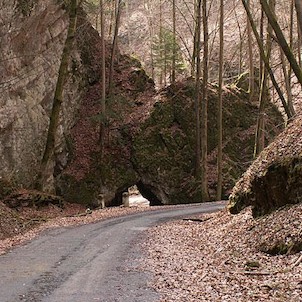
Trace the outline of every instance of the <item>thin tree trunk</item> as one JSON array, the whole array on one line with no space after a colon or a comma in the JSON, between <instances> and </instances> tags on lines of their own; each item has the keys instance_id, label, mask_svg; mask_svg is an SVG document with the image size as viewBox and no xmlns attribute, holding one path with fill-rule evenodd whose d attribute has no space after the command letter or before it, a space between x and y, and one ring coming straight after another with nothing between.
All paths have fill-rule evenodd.
<instances>
[{"instance_id":1,"label":"thin tree trunk","mask_svg":"<svg viewBox=\"0 0 302 302\"><path fill-rule=\"evenodd\" d=\"M109 24L108 33L108 38L109 40L112 39L112 34L115 21L116 13L116 1L118 0L113 0L108 4L111 4L110 20Z\"/></svg>"},{"instance_id":2,"label":"thin tree trunk","mask_svg":"<svg viewBox=\"0 0 302 302\"><path fill-rule=\"evenodd\" d=\"M298 60L300 68L302 68L302 64L301 55L302 51L301 53L301 42L302 44L301 31L299 26L298 28Z\"/></svg>"},{"instance_id":3,"label":"thin tree trunk","mask_svg":"<svg viewBox=\"0 0 302 302\"><path fill-rule=\"evenodd\" d=\"M223 102L222 98L223 88L222 89L223 81L223 77L224 55L224 32L223 28L224 24L224 0L220 0L220 21L219 36L220 40L219 47L219 81L218 85L219 90L218 111L218 144L217 167L217 177L218 175L217 184L217 188L216 199L221 201L222 197L222 172L223 162L222 158L223 152L222 148L223 138L223 117L222 112Z\"/></svg>"},{"instance_id":4,"label":"thin tree trunk","mask_svg":"<svg viewBox=\"0 0 302 302\"><path fill-rule=\"evenodd\" d=\"M300 0L295 0L295 6L297 14L297 18L300 30L301 32L302 30L302 1Z\"/></svg>"},{"instance_id":5,"label":"thin tree trunk","mask_svg":"<svg viewBox=\"0 0 302 302\"><path fill-rule=\"evenodd\" d=\"M122 0L118 0L118 4L117 8L116 17L115 27L113 41L111 56L110 68L109 77L109 82L108 95L109 97L112 96L113 90L113 80L114 66L114 62L116 58L117 45L118 39L118 33L120 24L121 10L121 6Z\"/></svg>"},{"instance_id":6,"label":"thin tree trunk","mask_svg":"<svg viewBox=\"0 0 302 302\"><path fill-rule=\"evenodd\" d=\"M193 45L193 49L191 63L191 73L192 77L194 75L196 71L198 51L197 43L198 35L199 34L199 38L200 40L200 29L199 27L199 32L198 34L198 23L200 21L201 23L201 20L200 20L198 21L198 15L200 15L200 12L198 12L198 8L199 10L201 9L199 6L199 0L198 3L196 1L198 0L194 0L194 28ZM200 44L200 41L199 42Z\"/></svg>"},{"instance_id":7,"label":"thin tree trunk","mask_svg":"<svg viewBox=\"0 0 302 302\"><path fill-rule=\"evenodd\" d=\"M281 48L280 47L280 52L282 69L284 77L285 86L287 94L288 104L289 110L290 110L292 115L294 116L295 114L295 110L293 104L291 86L290 79L288 76L286 64L284 56L284 54Z\"/></svg>"},{"instance_id":8,"label":"thin tree trunk","mask_svg":"<svg viewBox=\"0 0 302 302\"><path fill-rule=\"evenodd\" d=\"M155 80L154 67L154 61L153 46L152 46L154 38L153 31L154 31L153 26L153 22L151 14L152 13L148 14L148 24L149 30L150 48L150 57L151 63L150 61L151 69L151 76L153 80ZM149 1L146 1L145 3L145 7L146 7L148 11L153 11L153 10Z\"/></svg>"},{"instance_id":9,"label":"thin tree trunk","mask_svg":"<svg viewBox=\"0 0 302 302\"><path fill-rule=\"evenodd\" d=\"M254 155L255 159L259 153L264 149L264 144L265 140L264 135L264 128L265 108L267 101L268 96L267 85L268 73L266 68L263 68L263 63L264 63L262 59L260 59L261 65L260 91L259 96L259 111L257 119L257 123L255 136ZM272 29L269 24L267 27L267 32L266 55L269 63L270 60L272 44L271 41L272 33ZM264 42L264 35L263 30L264 24L263 26L264 20L264 12L261 8L261 34L260 39L263 46ZM275 0L270 0L270 4L273 8L275 5Z\"/></svg>"},{"instance_id":10,"label":"thin tree trunk","mask_svg":"<svg viewBox=\"0 0 302 302\"><path fill-rule=\"evenodd\" d=\"M200 163L201 157L201 136L200 113L200 105L201 101L200 90L201 63L200 55L201 35L201 1L203 0L198 0L196 15L196 38L194 47L196 54L196 76L195 91L196 95L195 102L195 112L196 132L195 155L195 174L196 178L199 178L201 173Z\"/></svg>"},{"instance_id":11,"label":"thin tree trunk","mask_svg":"<svg viewBox=\"0 0 302 302\"><path fill-rule=\"evenodd\" d=\"M159 5L160 5L159 10L160 8L160 18L159 23L160 27L159 34L160 54L160 59L162 62L164 58L163 43L164 43L163 38L163 32L162 21L163 23L162 16L162 0L160 0ZM161 88L163 85L163 69L161 66L160 71L160 80L159 80Z\"/></svg>"},{"instance_id":12,"label":"thin tree trunk","mask_svg":"<svg viewBox=\"0 0 302 302\"><path fill-rule=\"evenodd\" d=\"M176 0L172 0L172 8L173 14L172 19L173 17L173 52L172 63L172 67L171 82L174 83L176 78L176 4Z\"/></svg>"},{"instance_id":13,"label":"thin tree trunk","mask_svg":"<svg viewBox=\"0 0 302 302\"><path fill-rule=\"evenodd\" d=\"M74 39L76 29L77 19L77 14L78 0L71 0L69 7L69 23L67 35L64 46L60 64L53 102L53 105L50 117L50 121L47 135L47 139L45 149L36 180L35 187L38 190L43 190L43 186L45 185L47 169L49 165L50 161L54 155L55 145L56 140L57 130L59 123L60 114L63 101L63 93L65 81L68 73L68 63Z\"/></svg>"},{"instance_id":14,"label":"thin tree trunk","mask_svg":"<svg viewBox=\"0 0 302 302\"><path fill-rule=\"evenodd\" d=\"M203 47L204 52L203 61L203 79L202 96L203 98L201 112L201 175L202 201L204 202L209 200L208 183L208 177L207 156L207 148L208 150L207 141L207 134L208 126L207 128L208 118L208 71L209 53L209 49L208 45L209 41L208 28L207 5L207 0L203 0L202 6L203 24L203 34L204 32Z\"/></svg>"},{"instance_id":15,"label":"thin tree trunk","mask_svg":"<svg viewBox=\"0 0 302 302\"><path fill-rule=\"evenodd\" d=\"M254 96L255 78L254 66L253 49L252 33L250 22L249 23L247 19L247 26L248 44L249 62L249 96L251 101L252 101ZM250 10L250 0L247 0L247 4Z\"/></svg>"},{"instance_id":16,"label":"thin tree trunk","mask_svg":"<svg viewBox=\"0 0 302 302\"><path fill-rule=\"evenodd\" d=\"M292 91L291 81L292 79L292 69L290 65L289 65L287 74L284 74L287 88L286 87L288 98L288 106L294 116L295 114L295 112L293 104ZM294 21L294 0L291 0L290 13L290 48L293 49L294 41L293 41ZM283 71L287 70L286 69L287 64L284 65L285 69ZM283 56L284 58L284 53Z\"/></svg>"},{"instance_id":17,"label":"thin tree trunk","mask_svg":"<svg viewBox=\"0 0 302 302\"><path fill-rule=\"evenodd\" d=\"M271 10L266 0L260 0L260 2L267 17L269 22L273 29L277 38L277 40L288 60L301 86L302 86L302 71L297 62L287 42L277 21L275 16Z\"/></svg>"},{"instance_id":18,"label":"thin tree trunk","mask_svg":"<svg viewBox=\"0 0 302 302\"><path fill-rule=\"evenodd\" d=\"M101 105L101 113L100 134L100 146L101 160L102 160L104 153L105 138L106 116L106 68L105 63L106 59L105 44L105 28L104 9L103 0L100 0L101 32L101 47L102 53L101 64L102 68L101 71L102 73L101 78L102 84Z\"/></svg>"},{"instance_id":19,"label":"thin tree trunk","mask_svg":"<svg viewBox=\"0 0 302 302\"><path fill-rule=\"evenodd\" d=\"M246 0L242 0L242 2L247 13L248 18L255 36L260 52L261 59L263 60L265 67L267 70L270 76L272 83L276 90L281 101L286 114L289 119L292 117L291 113L287 105L287 103L279 86L276 80L273 72L270 66L270 64L268 58L265 53L264 48L256 28L256 26L246 2Z\"/></svg>"}]
</instances>

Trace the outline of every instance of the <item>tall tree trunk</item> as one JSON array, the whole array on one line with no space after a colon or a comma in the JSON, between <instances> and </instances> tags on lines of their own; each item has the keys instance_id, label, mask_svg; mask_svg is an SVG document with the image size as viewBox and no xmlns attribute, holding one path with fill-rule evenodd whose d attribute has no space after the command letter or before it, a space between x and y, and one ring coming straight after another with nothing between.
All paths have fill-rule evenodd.
<instances>
[{"instance_id":1,"label":"tall tree trunk","mask_svg":"<svg viewBox=\"0 0 302 302\"><path fill-rule=\"evenodd\" d=\"M288 106L294 116L295 114L294 106L293 104L291 80L292 80L292 69L289 63L288 71L287 74L284 74L285 79L286 83L286 88L288 99ZM290 48L293 49L294 41L293 37L294 31L294 0L291 0L290 13ZM287 64L284 64L285 70L283 67L283 71L286 72L286 68ZM284 54L282 53L283 58L284 58ZM299 63L300 69L301 67Z\"/></svg>"},{"instance_id":2,"label":"tall tree trunk","mask_svg":"<svg viewBox=\"0 0 302 302\"><path fill-rule=\"evenodd\" d=\"M102 52L101 65L102 69L101 70L102 73L101 78L102 84L101 105L101 113L100 134L100 146L101 160L102 160L104 153L105 138L106 116L106 68L105 63L106 59L105 44L105 28L104 9L103 0L100 0L101 32L101 48Z\"/></svg>"},{"instance_id":3,"label":"tall tree trunk","mask_svg":"<svg viewBox=\"0 0 302 302\"><path fill-rule=\"evenodd\" d=\"M288 107L286 100L285 100L282 92L277 82L273 72L270 66L270 64L267 55L265 54L264 47L261 40L254 21L248 6L246 2L246 0L242 0L245 9L255 37L260 51L260 55L269 74L274 87L276 90L281 101L286 114L289 119L292 117L291 113Z\"/></svg>"},{"instance_id":4,"label":"tall tree trunk","mask_svg":"<svg viewBox=\"0 0 302 302\"><path fill-rule=\"evenodd\" d=\"M193 44L193 48L191 62L191 74L192 76L196 74L197 58L198 53L197 52L198 46L197 48L198 30L198 14L199 14L200 17L200 13L199 0L198 1L198 3L197 4L197 0L194 0L194 29ZM200 31L199 32L199 40L200 38ZM199 9L199 13L198 13L198 9ZM201 18L199 21L201 22ZM200 30L200 27L199 29ZM200 41L199 42L200 44Z\"/></svg>"},{"instance_id":5,"label":"tall tree trunk","mask_svg":"<svg viewBox=\"0 0 302 302\"><path fill-rule=\"evenodd\" d=\"M162 22L163 24L162 11L162 0L160 0L159 5L160 5L159 10L160 10L159 23L160 28L159 32L159 36L160 52L160 57L162 61L164 58L163 44L164 43L163 38L163 29ZM163 68L160 68L160 78L159 80L161 88L163 85Z\"/></svg>"},{"instance_id":6,"label":"tall tree trunk","mask_svg":"<svg viewBox=\"0 0 302 302\"><path fill-rule=\"evenodd\" d=\"M108 39L111 39L112 38L112 34L115 21L116 13L116 1L118 0L113 0L109 2L109 6L111 3L110 12L110 17L108 31Z\"/></svg>"},{"instance_id":7,"label":"tall tree trunk","mask_svg":"<svg viewBox=\"0 0 302 302\"><path fill-rule=\"evenodd\" d=\"M171 82L174 83L176 78L176 4L176 0L172 0L172 5L173 17L172 15L173 21L173 48L172 65Z\"/></svg>"},{"instance_id":8,"label":"tall tree trunk","mask_svg":"<svg viewBox=\"0 0 302 302\"><path fill-rule=\"evenodd\" d=\"M269 22L272 27L277 38L278 43L281 47L289 62L301 86L302 86L302 71L297 62L286 40L278 23L274 14L271 10L266 0L260 0L260 2L267 17Z\"/></svg>"},{"instance_id":9,"label":"tall tree trunk","mask_svg":"<svg viewBox=\"0 0 302 302\"><path fill-rule=\"evenodd\" d=\"M222 172L223 162L222 158L223 152L222 148L223 138L223 117L222 113L223 103L222 97L223 89L222 84L223 86L223 77L224 55L224 32L223 28L224 24L224 0L220 0L220 16L219 41L220 39L219 46L219 81L218 85L219 90L218 111L218 122L217 120L218 128L218 144L217 167L217 188L216 199L221 201L222 197Z\"/></svg>"},{"instance_id":10,"label":"tall tree trunk","mask_svg":"<svg viewBox=\"0 0 302 302\"><path fill-rule=\"evenodd\" d=\"M287 70L287 66L282 49L280 47L280 53L282 69L284 77L285 87L287 95L288 103L289 110L290 110L292 115L294 116L295 114L295 110L293 104L292 95L290 78L289 78Z\"/></svg>"},{"instance_id":11,"label":"tall tree trunk","mask_svg":"<svg viewBox=\"0 0 302 302\"><path fill-rule=\"evenodd\" d=\"M56 85L49 125L46 144L43 156L38 173L36 180L35 187L38 190L43 190L43 186L45 185L47 169L49 165L50 161L54 155L55 145L56 140L57 130L59 123L60 114L63 101L63 93L65 81L68 73L68 63L73 44L76 29L77 19L77 14L78 0L71 0L69 6L69 24L67 33L67 37L65 41L59 69L58 77Z\"/></svg>"},{"instance_id":12,"label":"tall tree trunk","mask_svg":"<svg viewBox=\"0 0 302 302\"><path fill-rule=\"evenodd\" d=\"M207 156L207 148L208 150L207 141L208 136L207 134L208 126L207 128L208 120L208 73L209 51L209 45L208 47L209 39L208 28L207 5L207 0L203 0L202 6L203 24L203 34L204 32L203 47L204 52L203 61L203 77L202 98L203 98L201 110L201 175L202 201L209 201L208 182L208 177Z\"/></svg>"},{"instance_id":13,"label":"tall tree trunk","mask_svg":"<svg viewBox=\"0 0 302 302\"><path fill-rule=\"evenodd\" d=\"M301 54L302 56L301 46L302 42L301 31L300 27L298 27L298 60L300 68L302 68L302 63Z\"/></svg>"},{"instance_id":14,"label":"tall tree trunk","mask_svg":"<svg viewBox=\"0 0 302 302\"><path fill-rule=\"evenodd\" d=\"M248 43L249 61L249 94L250 100L253 100L254 94L255 81L254 62L253 53L253 49L252 32L250 23L247 19L247 27ZM250 10L250 0L247 0L247 4Z\"/></svg>"},{"instance_id":15,"label":"tall tree trunk","mask_svg":"<svg viewBox=\"0 0 302 302\"><path fill-rule=\"evenodd\" d=\"M195 174L196 178L199 178L201 173L200 160L201 162L201 135L200 112L200 105L201 101L200 90L201 63L200 53L201 39L201 1L203 0L198 0L196 15L196 29L195 31L196 35L194 48L196 53L196 69L195 67L196 72L195 95L196 93L195 102L195 114L196 130L195 153Z\"/></svg>"},{"instance_id":16,"label":"tall tree trunk","mask_svg":"<svg viewBox=\"0 0 302 302\"><path fill-rule=\"evenodd\" d=\"M153 35L154 30L153 26L153 22L151 14L152 13L148 14L148 24L149 30L150 48L150 57L151 63L150 61L151 69L151 76L153 80L155 80L154 65L154 57L153 48L152 44L154 39L154 33ZM145 1L145 7L146 7L148 11L153 11L150 1Z\"/></svg>"},{"instance_id":17,"label":"tall tree trunk","mask_svg":"<svg viewBox=\"0 0 302 302\"><path fill-rule=\"evenodd\" d=\"M295 0L295 6L297 14L297 18L300 30L301 32L302 30L302 1L300 0Z\"/></svg>"},{"instance_id":18,"label":"tall tree trunk","mask_svg":"<svg viewBox=\"0 0 302 302\"><path fill-rule=\"evenodd\" d=\"M109 82L108 95L109 97L112 96L113 90L113 82L114 64L115 62L117 49L118 35L120 23L121 12L121 8L122 0L118 0L118 4L117 8L116 17L115 27L113 41L111 56L110 68L109 77Z\"/></svg>"},{"instance_id":19,"label":"tall tree trunk","mask_svg":"<svg viewBox=\"0 0 302 302\"><path fill-rule=\"evenodd\" d=\"M268 73L266 68L263 68L263 61L261 58L261 72L259 100L259 111L257 119L257 123L255 136L254 155L255 159L259 153L264 149L265 137L264 121L265 117L265 107L268 100L268 91L267 87ZM270 62L271 51L272 45L271 41L272 35L272 29L270 25L267 26L266 50L266 54L268 62ZM261 8L261 34L260 39L263 46L264 42L264 35L263 30L264 24L263 26L264 20L264 12ZM270 0L270 4L273 8L275 5L275 0Z\"/></svg>"}]
</instances>

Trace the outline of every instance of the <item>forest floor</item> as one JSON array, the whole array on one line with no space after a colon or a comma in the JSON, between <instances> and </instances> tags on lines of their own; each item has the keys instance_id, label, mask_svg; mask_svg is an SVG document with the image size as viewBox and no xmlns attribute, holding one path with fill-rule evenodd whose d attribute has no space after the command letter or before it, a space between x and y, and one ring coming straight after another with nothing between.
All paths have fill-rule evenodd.
<instances>
[{"instance_id":1,"label":"forest floor","mask_svg":"<svg viewBox=\"0 0 302 302\"><path fill-rule=\"evenodd\" d=\"M201 215L188 220L173 221L148 229L148 239L141 245L147 254L141 266L143 270L149 270L154 276L151 286L162 295L161 302L180 301L250 302L254 301L289 302L302 302L302 205L300 204L281 209L261 218L253 219L250 207L237 215L232 215L226 210L217 213Z\"/></svg>"},{"instance_id":2,"label":"forest floor","mask_svg":"<svg viewBox=\"0 0 302 302\"><path fill-rule=\"evenodd\" d=\"M269 215L256 219L252 217L250 207L237 215L232 215L226 210L211 214L203 214L183 220L176 220L153 227L145 231L141 245L145 254L140 269L152 272L153 278L150 285L161 294L161 302L179 301L248 302L258 301L287 302L302 302L302 290L302 204L283 208ZM91 223L108 218L137 213L143 211L156 209L159 207L148 207L144 204L136 205L129 208L118 207L92 211L86 210L83 206L75 205L70 205L63 210L55 206L51 205L38 211L28 208L20 209L18 213L14 210L10 210L0 203L0 254L4 253L11 248L34 238L45 229Z\"/></svg>"}]
</instances>

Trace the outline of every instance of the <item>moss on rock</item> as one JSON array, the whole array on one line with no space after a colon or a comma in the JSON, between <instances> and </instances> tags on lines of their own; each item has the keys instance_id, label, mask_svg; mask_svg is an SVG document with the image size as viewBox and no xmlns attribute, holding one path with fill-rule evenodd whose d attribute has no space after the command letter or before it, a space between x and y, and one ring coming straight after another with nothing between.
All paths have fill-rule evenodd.
<instances>
[{"instance_id":1,"label":"moss on rock","mask_svg":"<svg viewBox=\"0 0 302 302\"><path fill-rule=\"evenodd\" d=\"M287 204L302 203L302 121L301 117L297 117L296 120L291 123L286 130L277 137L274 142L266 148L249 168L235 186L229 200L229 208L231 212L235 214L239 212L246 206L252 205L254 216L266 214Z\"/></svg>"},{"instance_id":2,"label":"moss on rock","mask_svg":"<svg viewBox=\"0 0 302 302\"><path fill-rule=\"evenodd\" d=\"M160 192L164 192L165 204L201 202L200 178L194 177L195 122L194 103L194 82L191 78L183 82L172 85L163 91L158 98L151 115L142 126L141 130L134 140L132 156L135 168L147 185L158 188ZM252 159L254 140L254 132L258 108L249 102L241 91L235 87L224 89L224 107L223 111L224 121L224 193L227 194ZM217 140L217 126L216 115L218 100L217 87L209 85L209 102L208 142L210 173L209 181L212 197L215 197L216 179L215 172ZM273 127L281 121L281 115L271 104L268 109L271 114L271 120L268 126L268 133L275 134Z\"/></svg>"}]
</instances>

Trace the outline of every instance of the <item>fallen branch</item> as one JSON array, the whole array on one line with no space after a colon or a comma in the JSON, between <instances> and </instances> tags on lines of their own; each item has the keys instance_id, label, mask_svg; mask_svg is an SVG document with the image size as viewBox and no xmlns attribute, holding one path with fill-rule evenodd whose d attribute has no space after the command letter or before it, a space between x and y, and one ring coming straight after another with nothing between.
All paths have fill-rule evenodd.
<instances>
[{"instance_id":1,"label":"fallen branch","mask_svg":"<svg viewBox=\"0 0 302 302\"><path fill-rule=\"evenodd\" d=\"M47 219L45 218L34 218L30 220L25 222L26 223L23 223L22 227L24 228L28 225L35 223L40 223L47 222Z\"/></svg>"},{"instance_id":2,"label":"fallen branch","mask_svg":"<svg viewBox=\"0 0 302 302\"><path fill-rule=\"evenodd\" d=\"M212 218L210 217L206 218L200 218L202 219L194 218L184 218L183 221L187 221L198 222L204 222Z\"/></svg>"},{"instance_id":3,"label":"fallen branch","mask_svg":"<svg viewBox=\"0 0 302 302\"><path fill-rule=\"evenodd\" d=\"M273 275L279 273L278 271L271 272L267 271L241 271L243 272L239 272L244 274L247 275Z\"/></svg>"}]
</instances>

